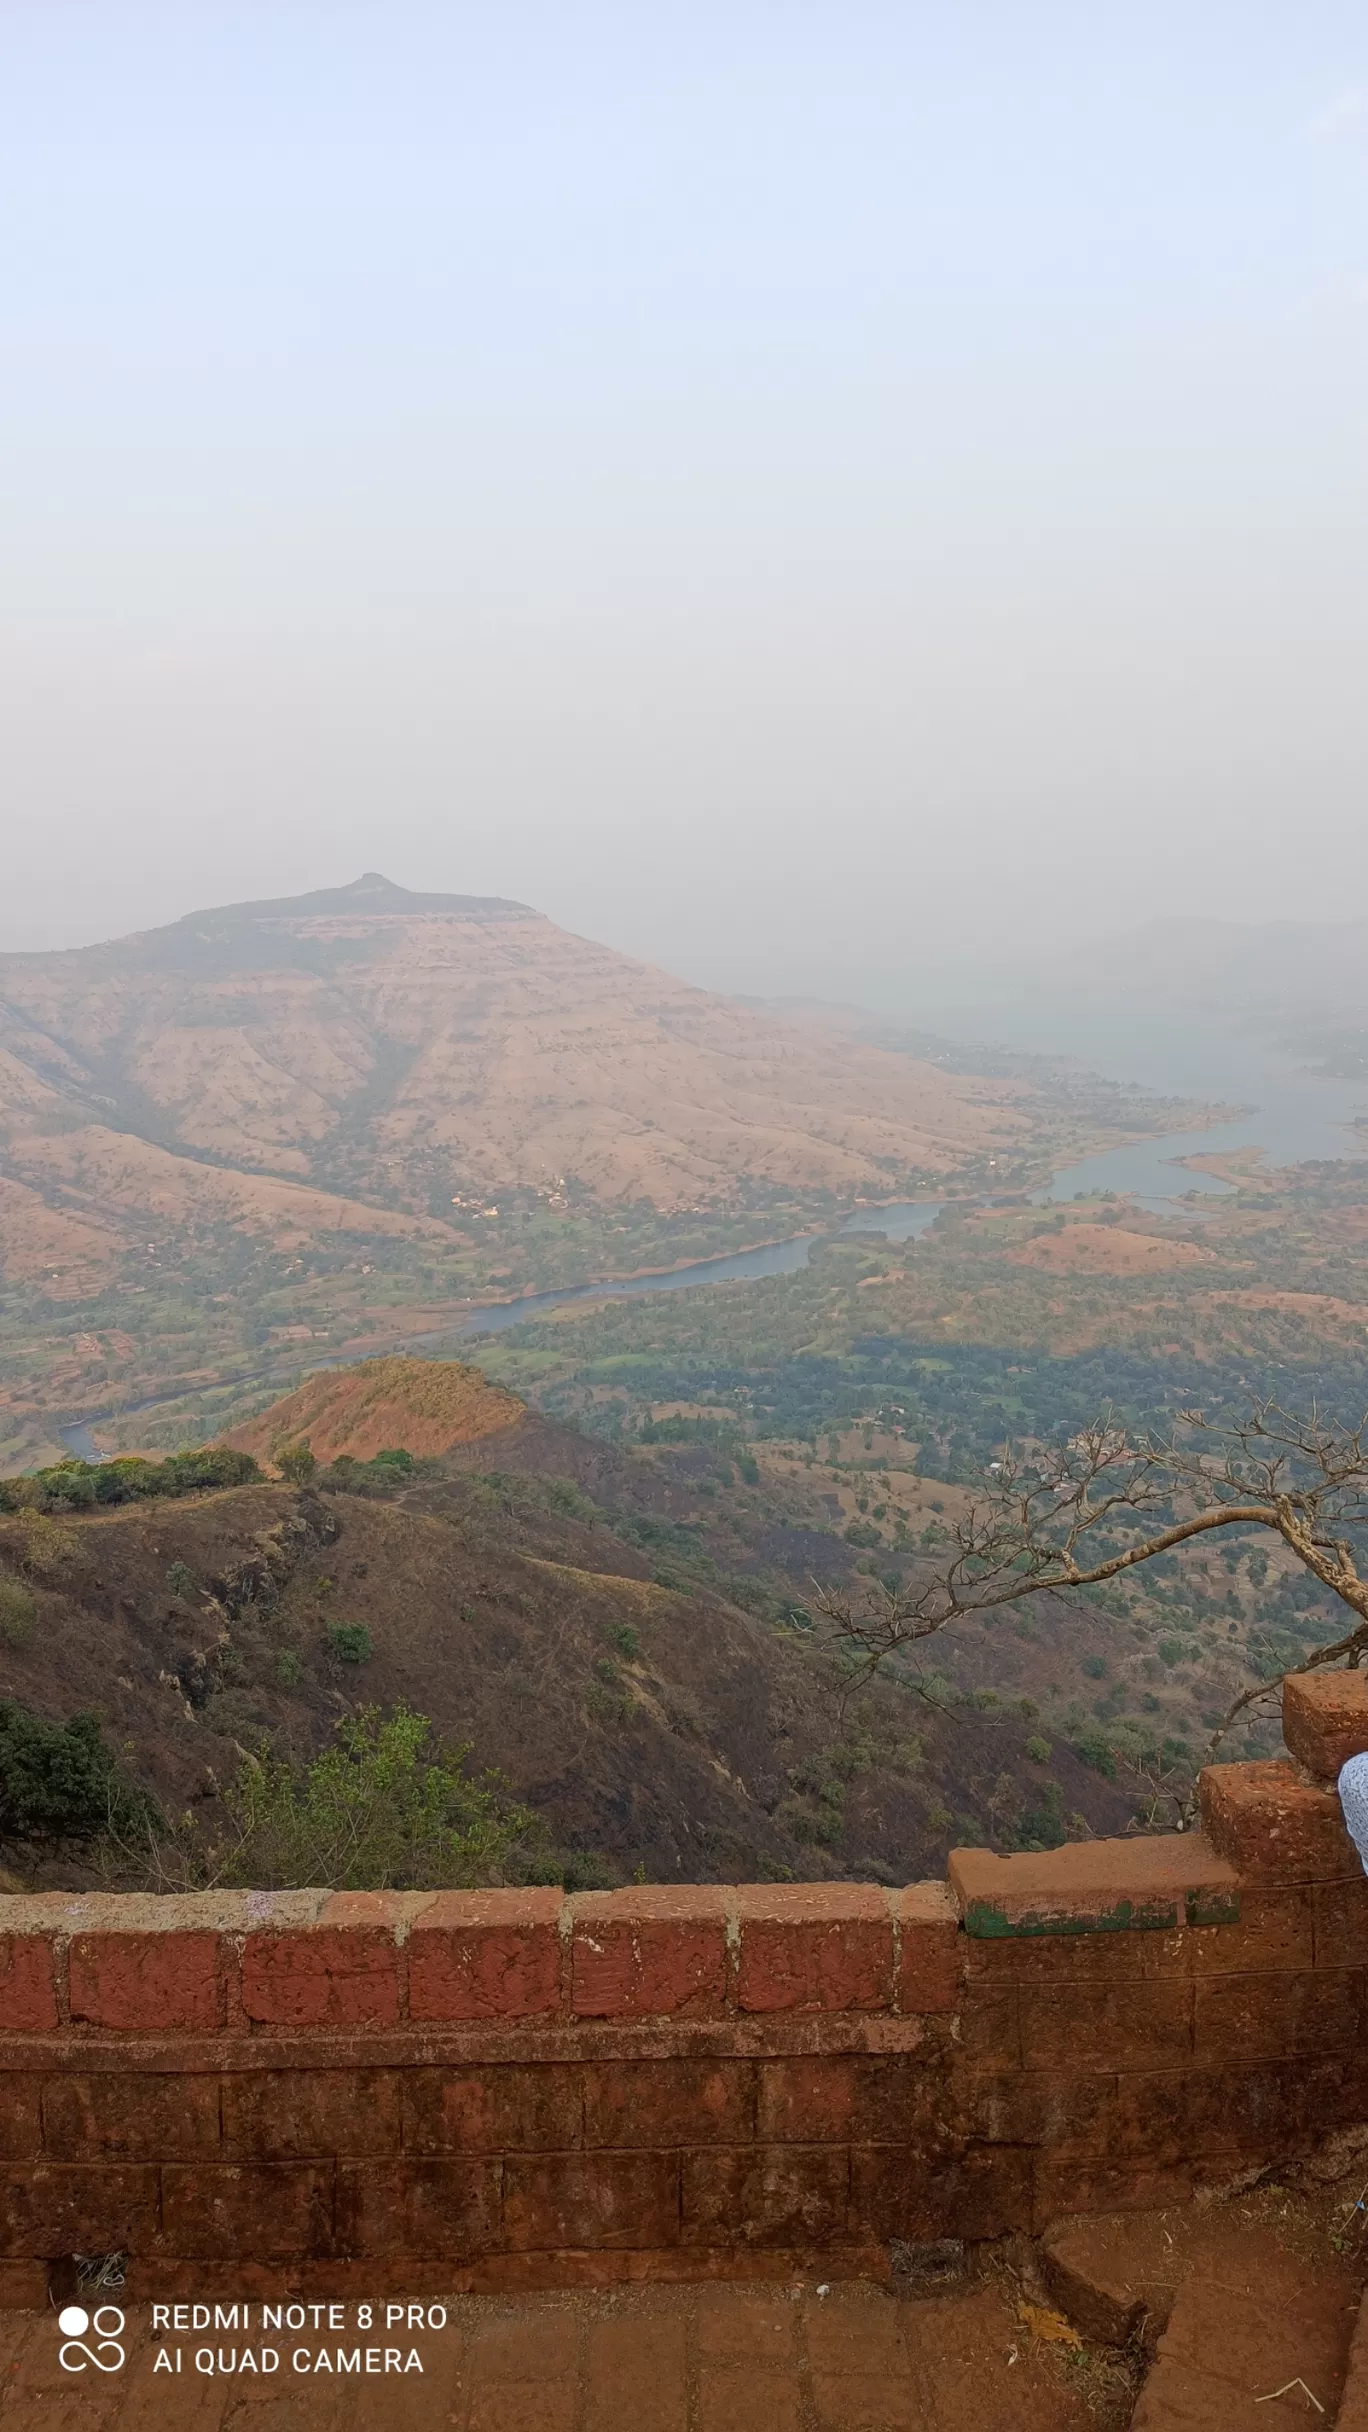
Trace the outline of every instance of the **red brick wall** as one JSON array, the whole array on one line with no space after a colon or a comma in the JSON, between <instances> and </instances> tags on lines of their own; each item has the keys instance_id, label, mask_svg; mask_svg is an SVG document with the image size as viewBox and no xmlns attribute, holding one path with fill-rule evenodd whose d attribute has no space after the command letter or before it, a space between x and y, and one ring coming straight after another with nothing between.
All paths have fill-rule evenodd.
<instances>
[{"instance_id":1,"label":"red brick wall","mask_svg":"<svg viewBox=\"0 0 1368 2432\"><path fill-rule=\"evenodd\" d=\"M236 1894L177 1899L41 1897L0 1899L0 2298L32 2303L54 2258L124 2248L134 2295L289 2288L309 2293L544 2284L573 2279L880 2268L888 2241L1038 2228L1062 2212L1178 2200L1254 2165L1281 2162L1368 2111L1368 1888L1330 1791L1291 1765L1216 1768L1204 1779L1207 1834L1083 1845L1032 1859L957 1852L950 1881L894 1892L854 1885L412 1895Z\"/></svg>"}]
</instances>

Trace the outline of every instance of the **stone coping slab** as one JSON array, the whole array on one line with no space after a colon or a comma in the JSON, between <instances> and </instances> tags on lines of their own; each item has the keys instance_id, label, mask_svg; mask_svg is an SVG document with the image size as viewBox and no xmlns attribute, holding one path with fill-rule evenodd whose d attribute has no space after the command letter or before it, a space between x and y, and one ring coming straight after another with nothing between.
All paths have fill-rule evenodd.
<instances>
[{"instance_id":1,"label":"stone coping slab","mask_svg":"<svg viewBox=\"0 0 1368 2432\"><path fill-rule=\"evenodd\" d=\"M1070 1844L1052 1851L1000 1857L980 1848L951 1851L948 1877L966 1933L977 1939L1083 1934L1233 1924L1240 1920L1239 1875L1200 1832Z\"/></svg>"},{"instance_id":2,"label":"stone coping slab","mask_svg":"<svg viewBox=\"0 0 1368 2432\"><path fill-rule=\"evenodd\" d=\"M1368 1752L1368 1671L1347 1669L1287 1676L1282 1687L1282 1733L1288 1750L1318 1782L1333 1783L1348 1759Z\"/></svg>"}]
</instances>

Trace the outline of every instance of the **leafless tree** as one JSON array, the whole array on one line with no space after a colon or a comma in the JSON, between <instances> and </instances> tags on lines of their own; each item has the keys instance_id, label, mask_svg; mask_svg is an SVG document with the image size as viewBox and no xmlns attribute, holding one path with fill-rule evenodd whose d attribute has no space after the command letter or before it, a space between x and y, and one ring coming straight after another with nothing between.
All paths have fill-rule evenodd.
<instances>
[{"instance_id":1,"label":"leafless tree","mask_svg":"<svg viewBox=\"0 0 1368 2432\"><path fill-rule=\"evenodd\" d=\"M1004 1456L966 1518L948 1530L948 1555L926 1575L895 1589L872 1580L862 1590L818 1589L813 1600L845 1662L850 1687L956 1620L1038 1594L1100 1586L1157 1557L1219 1530L1269 1530L1353 1618L1350 1628L1290 1669L1301 1673L1336 1664L1358 1667L1368 1651L1368 1581L1358 1568L1368 1544L1368 1416L1356 1428L1311 1414L1289 1414L1272 1401L1257 1401L1243 1421L1218 1427L1197 1409L1182 1412L1167 1439L1147 1435L1134 1443L1107 1413L1061 1448ZM1213 1748L1242 1711L1281 1687L1286 1670L1244 1689L1220 1722Z\"/></svg>"}]
</instances>

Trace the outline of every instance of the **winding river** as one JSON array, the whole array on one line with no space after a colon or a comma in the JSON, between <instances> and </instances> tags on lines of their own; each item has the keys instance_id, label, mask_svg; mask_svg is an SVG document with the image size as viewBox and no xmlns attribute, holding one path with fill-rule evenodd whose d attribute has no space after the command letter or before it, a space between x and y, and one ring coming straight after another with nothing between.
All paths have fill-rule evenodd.
<instances>
[{"instance_id":1,"label":"winding river","mask_svg":"<svg viewBox=\"0 0 1368 2432\"><path fill-rule=\"evenodd\" d=\"M1136 1079L1149 1089L1246 1107L1248 1111L1218 1125L1151 1138L1095 1153L1059 1170L1033 1196L1043 1205L1110 1190L1158 1213L1193 1213L1193 1197L1217 1197L1235 1187L1220 1177L1177 1162L1197 1154L1259 1146L1270 1166L1368 1155L1368 1139L1352 1128L1368 1097L1361 1083L1324 1079L1227 1022L1191 1016L1142 1019L1129 1015L1092 1021L1086 1036L1044 1042ZM808 1233L747 1251L718 1255L668 1272L569 1287L475 1308L457 1326L394 1339L391 1350L457 1350L462 1342L520 1326L568 1303L629 1298L796 1272L808 1263L815 1236ZM920 1200L858 1210L840 1230L904 1242L928 1231L943 1203ZM80 1459L100 1460L88 1419L60 1428L61 1441ZM298 1372L266 1370L242 1383L288 1382ZM324 1356L317 1366L345 1364ZM1032 1045L1042 1043L1038 1019Z\"/></svg>"}]
</instances>

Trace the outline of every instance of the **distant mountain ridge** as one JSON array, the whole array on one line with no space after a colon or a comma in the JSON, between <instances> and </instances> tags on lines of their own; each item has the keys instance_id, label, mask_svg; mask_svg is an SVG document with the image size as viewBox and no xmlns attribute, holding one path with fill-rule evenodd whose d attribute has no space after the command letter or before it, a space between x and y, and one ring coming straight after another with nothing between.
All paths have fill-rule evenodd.
<instances>
[{"instance_id":1,"label":"distant mountain ridge","mask_svg":"<svg viewBox=\"0 0 1368 2432\"><path fill-rule=\"evenodd\" d=\"M0 955L0 1182L0 1261L7 1276L99 1258L98 1238L187 1219L299 1240L337 1229L451 1236L453 1200L518 1187L554 1192L569 1179L597 1203L648 1201L662 1210L726 1203L746 1180L811 1191L886 1194L909 1176L934 1177L1023 1136L1022 1089L938 1069L850 1038L827 1036L707 992L561 929L530 907L500 898L413 894L372 871L349 886L195 913L166 927L84 949Z\"/></svg>"}]
</instances>

